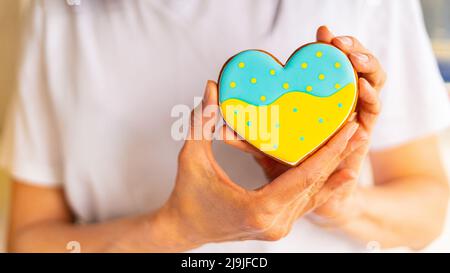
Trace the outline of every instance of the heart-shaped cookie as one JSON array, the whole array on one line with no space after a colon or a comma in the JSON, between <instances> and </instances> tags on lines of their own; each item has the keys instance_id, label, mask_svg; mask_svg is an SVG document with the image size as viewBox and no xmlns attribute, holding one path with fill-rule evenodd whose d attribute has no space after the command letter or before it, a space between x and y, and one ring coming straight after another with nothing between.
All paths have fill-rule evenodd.
<instances>
[{"instance_id":1,"label":"heart-shaped cookie","mask_svg":"<svg viewBox=\"0 0 450 273\"><path fill-rule=\"evenodd\" d=\"M230 58L222 68L219 78L219 102L222 115L226 123L238 134L254 146L273 158L290 165L296 165L320 147L343 126L355 108L358 96L357 83L357 76L347 56L341 51L332 45L321 43L312 43L304 46L295 51L284 65L269 53L259 50L249 50L241 52Z\"/></svg>"}]
</instances>

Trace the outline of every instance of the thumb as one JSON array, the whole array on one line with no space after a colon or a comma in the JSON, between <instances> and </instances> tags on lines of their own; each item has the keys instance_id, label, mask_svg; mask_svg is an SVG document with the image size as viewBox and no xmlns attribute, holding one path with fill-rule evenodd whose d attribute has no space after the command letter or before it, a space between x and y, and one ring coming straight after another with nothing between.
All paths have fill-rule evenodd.
<instances>
[{"instance_id":1,"label":"thumb","mask_svg":"<svg viewBox=\"0 0 450 273\"><path fill-rule=\"evenodd\" d=\"M206 85L205 90L202 101L191 113L190 126L189 140L199 140L204 141L211 142L215 131L215 126L217 122L219 117L218 106L218 92L216 83L213 81L208 81Z\"/></svg>"}]
</instances>

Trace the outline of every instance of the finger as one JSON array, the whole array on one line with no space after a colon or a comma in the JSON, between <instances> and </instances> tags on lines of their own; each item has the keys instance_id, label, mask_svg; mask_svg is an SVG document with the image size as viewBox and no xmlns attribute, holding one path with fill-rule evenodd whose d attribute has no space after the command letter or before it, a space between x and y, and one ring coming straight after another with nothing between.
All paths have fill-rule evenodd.
<instances>
[{"instance_id":1,"label":"finger","mask_svg":"<svg viewBox=\"0 0 450 273\"><path fill-rule=\"evenodd\" d=\"M379 114L380 110L380 102L377 91L370 84L365 78L360 78L358 83L359 85L359 99L361 100L358 102L364 104L364 110L371 113L375 114Z\"/></svg>"},{"instance_id":2,"label":"finger","mask_svg":"<svg viewBox=\"0 0 450 273\"><path fill-rule=\"evenodd\" d=\"M378 94L374 87L372 87L368 81L364 78L360 78L358 83L359 87L359 93L358 116L360 124L368 131L372 129L375 124L376 120L380 113L381 109L381 104L379 99Z\"/></svg>"},{"instance_id":3,"label":"finger","mask_svg":"<svg viewBox=\"0 0 450 273\"><path fill-rule=\"evenodd\" d=\"M376 73L380 68L380 66L377 59L371 54L369 53L353 52L349 54L349 57L355 69L358 73L371 74Z\"/></svg>"},{"instance_id":4,"label":"finger","mask_svg":"<svg viewBox=\"0 0 450 273\"><path fill-rule=\"evenodd\" d=\"M264 154L259 150L250 144L244 139L239 136L236 132L231 129L227 125L223 125L219 130L220 130L219 134L222 138L222 139L226 144L230 146L246 153L248 153L258 158L263 156Z\"/></svg>"},{"instance_id":5,"label":"finger","mask_svg":"<svg viewBox=\"0 0 450 273\"><path fill-rule=\"evenodd\" d=\"M334 45L344 52L344 53L349 54L353 52L370 53L362 44L359 40L351 36L337 36L339 37L334 37L332 40L332 44Z\"/></svg>"},{"instance_id":6,"label":"finger","mask_svg":"<svg viewBox=\"0 0 450 273\"><path fill-rule=\"evenodd\" d=\"M362 77L366 78L369 82L375 89L380 90L384 84L386 77L386 75L379 62L372 54L368 53L353 52L348 55L355 69L359 74Z\"/></svg>"},{"instance_id":7,"label":"finger","mask_svg":"<svg viewBox=\"0 0 450 273\"><path fill-rule=\"evenodd\" d=\"M292 168L281 175L271 183L262 188L261 191L268 196L273 196L273 198L281 198L282 200L295 198L306 191L315 191L309 187L320 188L327 179L330 174L336 169L342 159L342 155L347 145L347 144L358 128L358 124L355 122L350 122L343 127L340 131L312 156L306 160L300 165L298 167Z\"/></svg>"},{"instance_id":8,"label":"finger","mask_svg":"<svg viewBox=\"0 0 450 273\"><path fill-rule=\"evenodd\" d=\"M368 53L353 52L348 55L355 69L362 77L366 78L375 89L379 90L383 87L386 77L386 75L379 62L372 54Z\"/></svg>"},{"instance_id":9,"label":"finger","mask_svg":"<svg viewBox=\"0 0 450 273\"><path fill-rule=\"evenodd\" d=\"M320 149L312 156L299 166L292 170L293 173L297 172L303 176L311 174L316 174L320 173L325 174L331 174L342 159L343 153L349 142L356 132L359 126L358 122L350 122L343 127L327 144ZM314 180L314 176L310 177L307 176L306 178L310 178Z\"/></svg>"},{"instance_id":10,"label":"finger","mask_svg":"<svg viewBox=\"0 0 450 273\"><path fill-rule=\"evenodd\" d=\"M357 182L357 174L351 169L342 169L337 171L331 176L327 182L314 197L314 201L312 201L310 205L310 209L314 209L321 206L327 202L331 197L335 196L339 196L341 195L344 199L352 190Z\"/></svg>"},{"instance_id":11,"label":"finger","mask_svg":"<svg viewBox=\"0 0 450 273\"><path fill-rule=\"evenodd\" d=\"M328 26L320 26L317 31L316 36L317 41L320 42L327 43L331 43L331 42L334 37L334 36L331 32L327 27Z\"/></svg>"},{"instance_id":12,"label":"finger","mask_svg":"<svg viewBox=\"0 0 450 273\"><path fill-rule=\"evenodd\" d=\"M200 140L204 141L211 142L214 134L215 129L215 125L218 119L218 94L217 87L216 83L212 81L208 81L206 85L202 103L197 106L191 113L189 139L187 140Z\"/></svg>"},{"instance_id":13,"label":"finger","mask_svg":"<svg viewBox=\"0 0 450 273\"><path fill-rule=\"evenodd\" d=\"M356 38L349 36L341 36L333 39L331 43L348 55L356 71L369 80L369 81L375 88L379 90L384 84L386 77L386 75L379 62Z\"/></svg>"}]
</instances>

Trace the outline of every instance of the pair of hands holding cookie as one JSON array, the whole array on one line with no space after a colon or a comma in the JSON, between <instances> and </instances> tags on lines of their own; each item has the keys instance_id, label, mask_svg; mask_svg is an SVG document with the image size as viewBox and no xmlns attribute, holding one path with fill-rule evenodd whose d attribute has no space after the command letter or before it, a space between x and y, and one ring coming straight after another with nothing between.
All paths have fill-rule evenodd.
<instances>
[{"instance_id":1,"label":"pair of hands holding cookie","mask_svg":"<svg viewBox=\"0 0 450 273\"><path fill-rule=\"evenodd\" d=\"M356 113L328 142L298 166L290 167L280 163L264 154L243 140L225 140L228 144L253 155L271 182L256 190L247 190L233 182L215 160L211 148L214 129L206 130L202 128L202 140L186 140L179 156L179 165L175 187L170 198L159 214L162 217L170 215L173 224L172 228L182 235L184 242L184 248L191 248L210 242L245 240L277 240L287 235L296 219L312 211L337 227L356 217L363 203L358 197L357 179L364 159L368 152L370 136L380 110L378 94L385 81L385 73L376 58L355 38L347 36L336 37L325 27L320 27L317 32L317 41L332 44L347 54L359 77L358 83L359 95ZM208 107L215 107L218 111L218 93L216 83L209 81L206 87L203 102L196 111L201 111ZM217 111L211 115L201 115L202 123L214 123L221 117ZM192 121L191 132L200 129L194 127L198 124ZM221 130L231 130L225 127Z\"/></svg>"}]
</instances>

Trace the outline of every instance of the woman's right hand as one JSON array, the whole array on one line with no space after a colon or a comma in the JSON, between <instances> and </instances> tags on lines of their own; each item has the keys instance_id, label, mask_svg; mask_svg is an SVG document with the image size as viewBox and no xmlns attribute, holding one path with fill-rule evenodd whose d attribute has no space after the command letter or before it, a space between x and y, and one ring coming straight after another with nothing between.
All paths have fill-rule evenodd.
<instances>
[{"instance_id":1,"label":"woman's right hand","mask_svg":"<svg viewBox=\"0 0 450 273\"><path fill-rule=\"evenodd\" d=\"M218 111L218 97L216 83L208 80L202 104L192 112L191 118L190 137L185 143L179 155L179 164L175 187L169 199L160 213L160 217L169 217L185 241L191 245L187 248L193 248L209 242L214 242L244 240L277 240L288 234L294 221L317 206L326 201L335 189L336 185L330 185L324 184L331 175L353 175L343 170L336 173L335 170L345 155L349 153L348 149L356 149L347 144L358 128L358 123L352 122L347 124L324 146L299 166L289 169L270 183L256 190L247 190L233 182L215 160L211 147L214 130L214 126L220 115Z\"/></svg>"}]
</instances>

